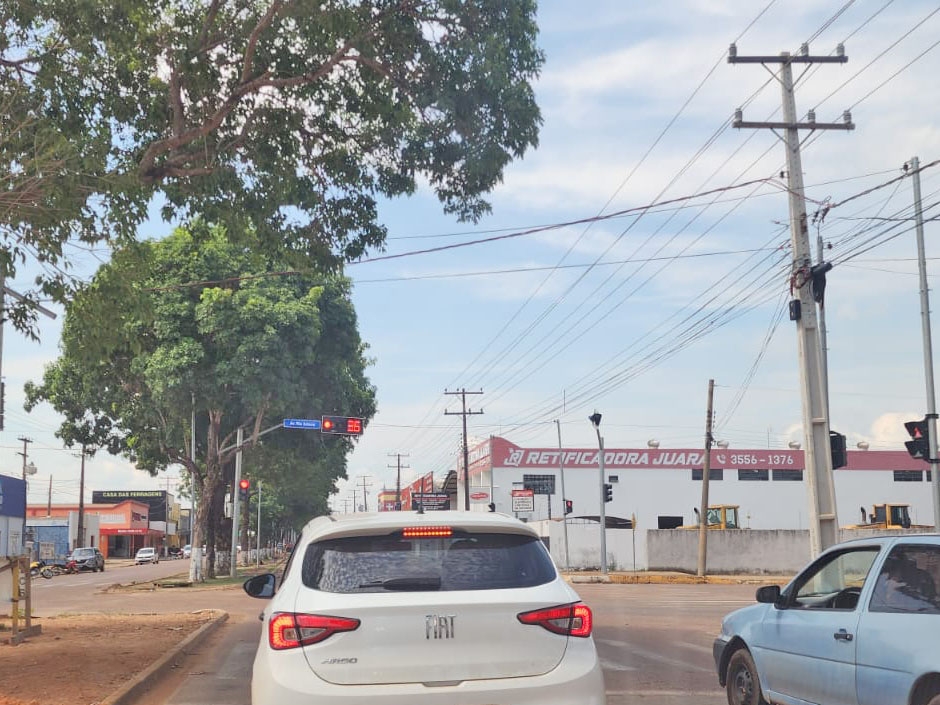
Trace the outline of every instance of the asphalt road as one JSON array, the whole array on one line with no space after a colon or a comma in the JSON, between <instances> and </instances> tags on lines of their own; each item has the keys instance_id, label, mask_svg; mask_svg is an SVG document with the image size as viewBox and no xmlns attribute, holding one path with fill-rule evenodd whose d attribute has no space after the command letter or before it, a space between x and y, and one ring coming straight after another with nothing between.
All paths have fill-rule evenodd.
<instances>
[{"instance_id":1,"label":"asphalt road","mask_svg":"<svg viewBox=\"0 0 940 705\"><path fill-rule=\"evenodd\" d=\"M710 648L723 614L754 601L755 585L659 585L583 584L574 586L595 613L594 636L605 673L609 705L641 703L645 705L724 705L727 699L718 684ZM130 579L147 580L186 572L188 564L181 561L163 561L156 565L110 568L104 573L91 573L41 580L37 587L34 610L40 615L74 612L171 612L212 607L226 610L233 616L171 678L147 698L145 705L248 705L251 664L257 644L260 624L256 616L267 603L249 598L241 590L165 590L154 593L140 592L97 593L98 588Z\"/></svg>"}]
</instances>

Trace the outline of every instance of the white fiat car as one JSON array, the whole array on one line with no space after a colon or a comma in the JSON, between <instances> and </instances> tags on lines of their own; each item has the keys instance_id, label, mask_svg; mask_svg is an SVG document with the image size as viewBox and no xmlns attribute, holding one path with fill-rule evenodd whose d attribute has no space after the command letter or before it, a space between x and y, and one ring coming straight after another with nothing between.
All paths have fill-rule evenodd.
<instances>
[{"instance_id":1,"label":"white fiat car","mask_svg":"<svg viewBox=\"0 0 940 705\"><path fill-rule=\"evenodd\" d=\"M331 705L355 703L374 705L602 705L605 701L604 682L592 636L592 612L561 577L535 531L512 517L494 513L436 511L333 515L308 522L278 581L273 574L255 576L244 583L249 596L272 599L263 616L264 627L254 663L251 689L253 705Z\"/></svg>"}]
</instances>

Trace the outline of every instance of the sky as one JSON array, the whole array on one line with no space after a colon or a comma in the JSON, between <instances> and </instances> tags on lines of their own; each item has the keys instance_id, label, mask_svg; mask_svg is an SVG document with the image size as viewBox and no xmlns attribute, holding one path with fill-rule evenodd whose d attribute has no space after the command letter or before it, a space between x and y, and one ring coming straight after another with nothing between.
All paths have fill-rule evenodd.
<instances>
[{"instance_id":1,"label":"sky","mask_svg":"<svg viewBox=\"0 0 940 705\"><path fill-rule=\"evenodd\" d=\"M727 63L728 45L735 41L739 56L795 54L806 41L812 56L831 56L843 42L848 62L795 67L797 114L802 121L813 108L818 122L841 122L849 109L856 129L803 132L802 162L809 217L813 248L821 235L831 270L825 299L831 428L846 434L851 449L864 440L872 449L898 449L907 437L902 422L924 416L926 401L911 178L902 178L905 163L916 156L924 166L940 158L940 120L936 76L940 71L940 7L922 0L726 0L680 0L658 3L554 0L540 3L538 19L546 61L535 88L543 119L539 146L508 167L502 184L489 196L493 212L474 225L447 217L429 189L381 205L380 216L390 231L385 250L348 266L362 339L369 345L369 378L377 389L378 411L348 460L348 482L340 482L335 508L365 484L372 509L377 489L394 487L396 454L402 454L402 482L455 467L461 445L460 398L447 392L467 389L471 443L495 433L521 446L544 447L566 446L595 447L597 440L587 415L600 411L606 448L702 446L708 381L715 379L715 436L735 448L782 448L802 438L796 324L788 320L790 241L784 146L777 131L730 127L735 108L749 121L781 121L776 65ZM77 502L79 459L53 436L58 418L49 407L23 412L23 382L37 380L56 353L61 318L42 321L40 344L6 331L2 372L7 386L5 430L0 435L0 473L20 475L23 435L32 439L28 452L38 471L30 479L29 502L45 502L51 481L53 502ZM94 489L174 489L180 471L150 477L104 452L87 463L86 500ZM921 172L930 287L940 251L937 235L939 165ZM171 228L154 216L140 235L159 237ZM81 260L91 272L97 262L89 252Z\"/></svg>"}]
</instances>

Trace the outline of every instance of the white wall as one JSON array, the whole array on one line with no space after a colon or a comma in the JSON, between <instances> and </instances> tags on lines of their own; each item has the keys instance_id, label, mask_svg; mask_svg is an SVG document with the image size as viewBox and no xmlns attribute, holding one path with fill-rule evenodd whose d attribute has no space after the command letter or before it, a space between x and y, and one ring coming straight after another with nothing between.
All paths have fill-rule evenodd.
<instances>
[{"instance_id":1,"label":"white wall","mask_svg":"<svg viewBox=\"0 0 940 705\"><path fill-rule=\"evenodd\" d=\"M681 515L687 525L696 523L693 508L699 506L701 499L701 481L692 481L690 469L616 469L607 472L607 476L616 475L619 481L613 484L613 501L605 505L606 515L627 519L636 514L638 529L657 529L659 515ZM739 481L737 470L724 469L724 480L709 482L709 504L739 504L741 528L764 529L808 529L808 506L806 481ZM891 471L867 470L838 470L834 472L840 526L860 523L860 505L870 510L873 503L910 503L912 522L931 524L933 513L929 482L895 482ZM599 473L596 468L578 468L565 470L566 495L574 502L572 517L598 514L600 500ZM521 488L524 474L553 474L556 478L556 491L561 492L557 469L524 470L519 468L494 468L494 494L498 511L511 514L511 489ZM529 522L548 519L548 495L536 495L535 511L515 514ZM551 497L551 514L554 519L562 516L563 500L559 493ZM473 486L489 487L489 472L471 478ZM486 511L486 503L471 504L473 510ZM462 486L457 504L462 506Z\"/></svg>"}]
</instances>

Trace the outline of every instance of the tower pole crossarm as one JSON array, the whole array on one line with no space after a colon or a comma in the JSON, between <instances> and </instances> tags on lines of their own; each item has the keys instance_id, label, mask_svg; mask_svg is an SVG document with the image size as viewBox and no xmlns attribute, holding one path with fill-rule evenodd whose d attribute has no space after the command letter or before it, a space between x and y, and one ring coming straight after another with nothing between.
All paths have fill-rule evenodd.
<instances>
[{"instance_id":1,"label":"tower pole crossarm","mask_svg":"<svg viewBox=\"0 0 940 705\"><path fill-rule=\"evenodd\" d=\"M739 128L766 128L775 129L818 130L855 130L855 124L851 122L833 123L805 122L797 122L793 123L785 122L759 121L745 121L736 119L732 121L732 127Z\"/></svg>"},{"instance_id":2,"label":"tower pole crossarm","mask_svg":"<svg viewBox=\"0 0 940 705\"><path fill-rule=\"evenodd\" d=\"M733 64L741 63L744 64L766 64L770 63L785 64L837 63L847 63L848 57L844 55L792 55L785 52L778 55L756 56L728 56L728 63Z\"/></svg>"}]
</instances>

